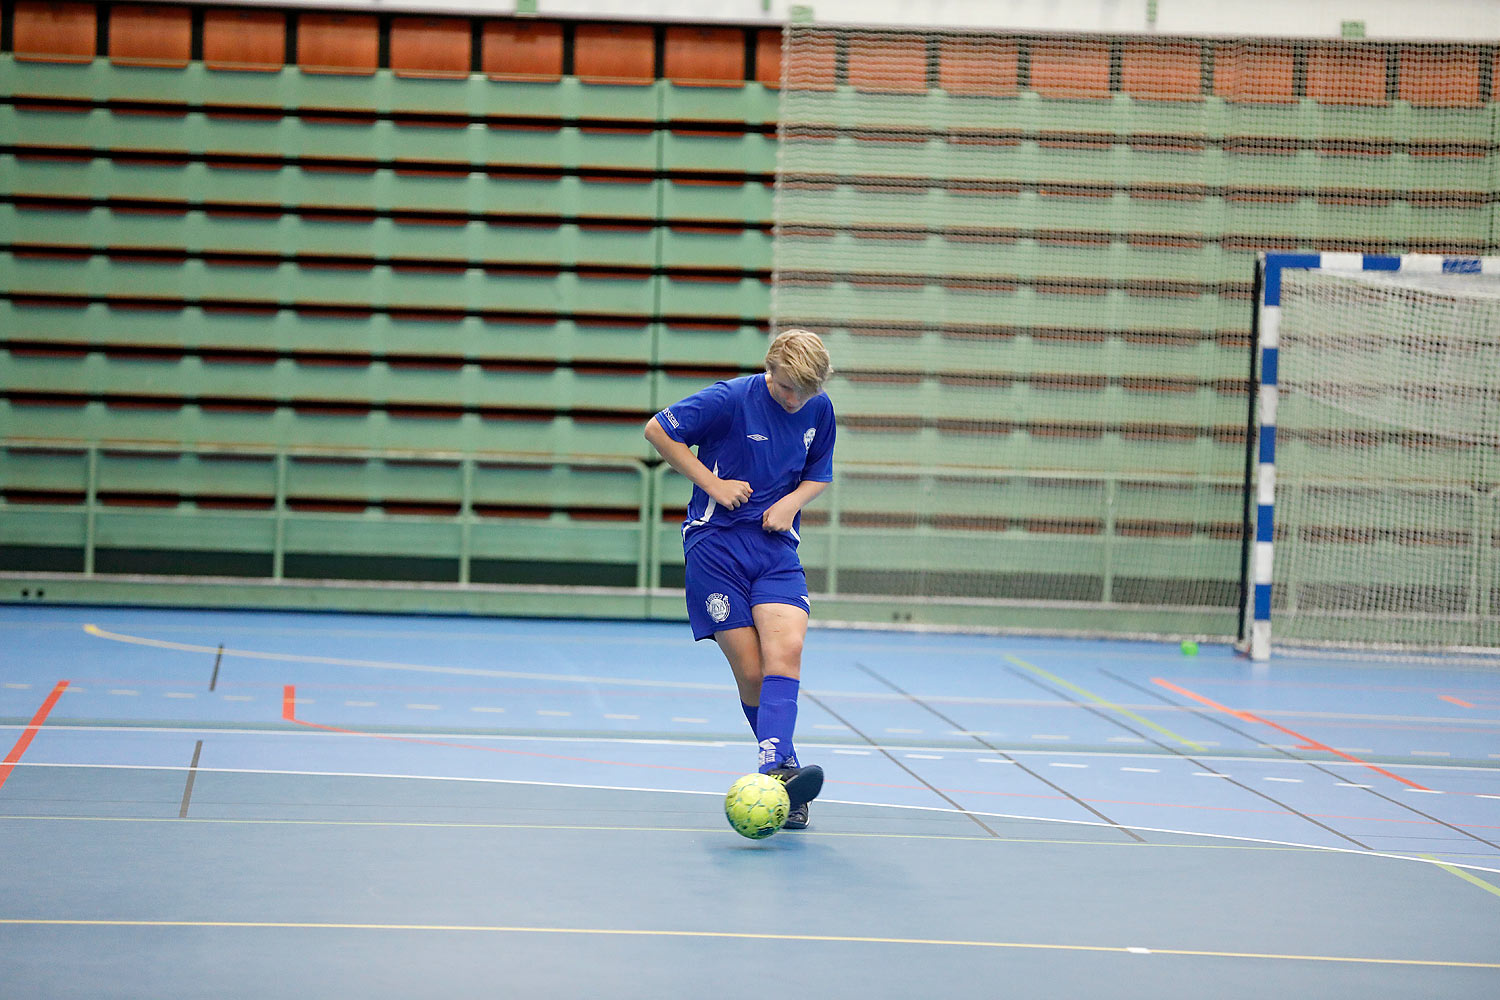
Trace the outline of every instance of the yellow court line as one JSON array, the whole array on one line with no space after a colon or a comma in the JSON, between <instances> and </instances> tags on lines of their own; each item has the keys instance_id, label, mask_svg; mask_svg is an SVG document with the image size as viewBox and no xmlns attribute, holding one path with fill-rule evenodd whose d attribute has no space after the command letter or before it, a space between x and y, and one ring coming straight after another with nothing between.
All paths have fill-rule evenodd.
<instances>
[{"instance_id":1,"label":"yellow court line","mask_svg":"<svg viewBox=\"0 0 1500 1000\"><path fill-rule=\"evenodd\" d=\"M551 824L362 820L316 820L312 819L107 816L79 816L28 814L0 815L0 823L13 821L79 822L140 824L149 823L296 827L300 826L510 830L539 830L612 833L686 833L695 835L724 832L722 827L631 826L592 824ZM1117 841L1030 837L1006 837L930 834L914 834L823 830L796 834L797 839L847 839L975 842L981 844L1024 844L1049 846L1117 848L1135 850L1176 850L1298 853L1342 853L1395 860L1430 862L1467 878L1455 865L1444 864L1431 856L1406 856L1341 850L1310 845L1280 844L1274 842L1213 844L1197 843L1141 843ZM1474 864L1466 866L1476 871L1500 874L1500 870ZM1475 855L1488 859L1491 855Z\"/></svg>"},{"instance_id":2,"label":"yellow court line","mask_svg":"<svg viewBox=\"0 0 1500 1000\"><path fill-rule=\"evenodd\" d=\"M1132 711L1110 701L1041 668L1013 656L1006 655L1005 659L1014 665L1023 668L1099 705L1124 716L1170 739L1199 752L1206 752L1207 748L1176 733Z\"/></svg>"},{"instance_id":3,"label":"yellow court line","mask_svg":"<svg viewBox=\"0 0 1500 1000\"><path fill-rule=\"evenodd\" d=\"M615 928L571 928L500 925L396 924L277 921L202 921L0 918L0 926L40 926L300 930L331 930L537 934L651 937L928 946L1153 955L1383 965L1500 969L1500 963L1471 962L1443 960L1242 952L996 941L865 936Z\"/></svg>"},{"instance_id":4,"label":"yellow court line","mask_svg":"<svg viewBox=\"0 0 1500 1000\"><path fill-rule=\"evenodd\" d=\"M24 814L0 815L0 822L17 821L79 822L140 824L149 823L242 825L257 826L300 826L510 830L536 830L619 833L686 833L697 834L722 832L722 827L629 826L593 824L542 824L425 821L337 820L263 818L65 816ZM1145 849L1223 850L1302 853L1323 853L1325 849L1309 846L1256 844L1140 843L1100 840L891 833L848 831L819 831L798 834L798 838L960 841L984 844L1018 844Z\"/></svg>"},{"instance_id":5,"label":"yellow court line","mask_svg":"<svg viewBox=\"0 0 1500 1000\"><path fill-rule=\"evenodd\" d=\"M1422 854L1422 858L1432 861L1438 867L1477 886L1478 887L1500 897L1500 888L1493 884L1455 866L1446 863L1431 854Z\"/></svg>"}]
</instances>

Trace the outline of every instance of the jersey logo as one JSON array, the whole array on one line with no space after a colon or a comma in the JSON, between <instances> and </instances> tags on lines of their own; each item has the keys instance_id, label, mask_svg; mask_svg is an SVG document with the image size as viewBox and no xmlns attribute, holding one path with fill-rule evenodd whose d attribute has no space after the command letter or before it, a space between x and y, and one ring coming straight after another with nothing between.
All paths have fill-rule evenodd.
<instances>
[{"instance_id":1,"label":"jersey logo","mask_svg":"<svg viewBox=\"0 0 1500 1000\"><path fill-rule=\"evenodd\" d=\"M665 409L660 411L674 429L681 429L678 421L670 409Z\"/></svg>"},{"instance_id":2,"label":"jersey logo","mask_svg":"<svg viewBox=\"0 0 1500 1000\"><path fill-rule=\"evenodd\" d=\"M809 449L816 435L816 428L808 428L803 435L804 447L805 449Z\"/></svg>"},{"instance_id":3,"label":"jersey logo","mask_svg":"<svg viewBox=\"0 0 1500 1000\"><path fill-rule=\"evenodd\" d=\"M747 439L758 442L764 442L769 440L767 436L756 433L757 434L750 434L746 435Z\"/></svg>"},{"instance_id":4,"label":"jersey logo","mask_svg":"<svg viewBox=\"0 0 1500 1000\"><path fill-rule=\"evenodd\" d=\"M730 606L729 599L724 594L714 593L707 598L705 605L707 612L715 623L723 622L729 616Z\"/></svg>"}]
</instances>

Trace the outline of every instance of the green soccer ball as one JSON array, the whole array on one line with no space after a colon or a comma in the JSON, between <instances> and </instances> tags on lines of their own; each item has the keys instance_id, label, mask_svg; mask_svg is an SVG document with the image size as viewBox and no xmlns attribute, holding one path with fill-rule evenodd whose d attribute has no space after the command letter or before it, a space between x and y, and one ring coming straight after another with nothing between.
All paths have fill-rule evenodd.
<instances>
[{"instance_id":1,"label":"green soccer ball","mask_svg":"<svg viewBox=\"0 0 1500 1000\"><path fill-rule=\"evenodd\" d=\"M790 808L790 802L783 782L769 775L754 773L743 776L735 781L726 794L724 807L727 820L736 832L747 838L757 840L769 837L780 829L786 821Z\"/></svg>"}]
</instances>

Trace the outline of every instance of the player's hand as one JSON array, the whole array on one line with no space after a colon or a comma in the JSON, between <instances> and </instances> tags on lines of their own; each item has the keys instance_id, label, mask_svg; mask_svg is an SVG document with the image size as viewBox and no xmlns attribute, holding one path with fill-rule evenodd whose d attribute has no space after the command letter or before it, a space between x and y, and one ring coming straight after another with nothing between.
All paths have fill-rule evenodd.
<instances>
[{"instance_id":1,"label":"player's hand","mask_svg":"<svg viewBox=\"0 0 1500 1000\"><path fill-rule=\"evenodd\" d=\"M717 504L728 510L733 510L747 501L752 494L753 490L747 481L718 479L707 492Z\"/></svg>"},{"instance_id":2,"label":"player's hand","mask_svg":"<svg viewBox=\"0 0 1500 1000\"><path fill-rule=\"evenodd\" d=\"M762 520L763 529L767 531L784 533L789 532L793 529L794 520L798 512L798 507L779 501L763 511Z\"/></svg>"}]
</instances>

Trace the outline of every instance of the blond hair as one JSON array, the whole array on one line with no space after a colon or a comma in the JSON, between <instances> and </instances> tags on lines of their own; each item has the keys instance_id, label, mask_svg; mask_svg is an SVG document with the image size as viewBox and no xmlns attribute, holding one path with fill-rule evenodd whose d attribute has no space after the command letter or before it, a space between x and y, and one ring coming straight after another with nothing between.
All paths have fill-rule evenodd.
<instances>
[{"instance_id":1,"label":"blond hair","mask_svg":"<svg viewBox=\"0 0 1500 1000\"><path fill-rule=\"evenodd\" d=\"M789 329L778 335L770 345L765 358L767 371L780 372L810 394L820 390L832 374L831 359L825 346L817 335L805 329Z\"/></svg>"}]
</instances>

